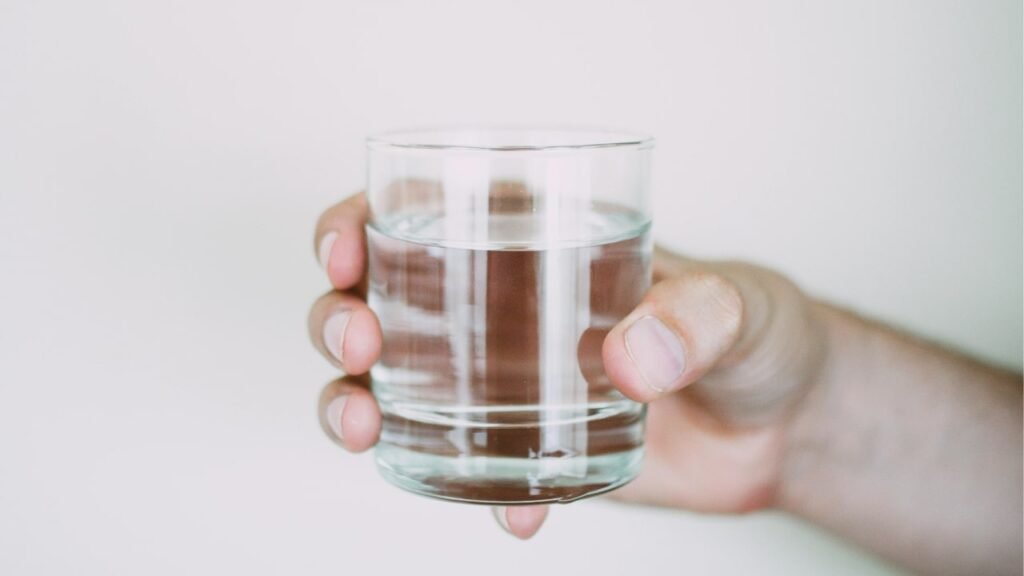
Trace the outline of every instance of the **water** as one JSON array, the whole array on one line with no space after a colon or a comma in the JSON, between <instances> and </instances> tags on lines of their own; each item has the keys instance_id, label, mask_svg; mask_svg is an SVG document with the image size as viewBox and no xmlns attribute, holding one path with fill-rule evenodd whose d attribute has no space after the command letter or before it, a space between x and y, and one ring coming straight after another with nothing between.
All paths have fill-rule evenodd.
<instances>
[{"instance_id":1,"label":"water","mask_svg":"<svg viewBox=\"0 0 1024 576\"><path fill-rule=\"evenodd\" d=\"M370 270L368 301L380 319L384 335L383 355L372 371L373 387L385 417L376 457L383 476L404 489L436 497L478 503L566 502L612 489L634 477L642 455L643 407L619 395L602 369L601 346L606 333L637 305L650 284L650 243L648 222L634 213L600 205L554 227L530 214L490 214L475 241L451 232L465 229L458 222L423 215L396 219L368 228ZM423 242L423 238L443 238L446 234L456 242Z\"/></svg>"}]
</instances>

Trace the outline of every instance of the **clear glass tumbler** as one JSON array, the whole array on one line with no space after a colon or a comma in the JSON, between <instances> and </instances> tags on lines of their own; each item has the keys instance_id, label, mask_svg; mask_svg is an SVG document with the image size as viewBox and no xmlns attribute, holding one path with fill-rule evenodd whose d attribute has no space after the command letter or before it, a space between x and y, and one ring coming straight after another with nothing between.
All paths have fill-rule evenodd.
<instances>
[{"instance_id":1,"label":"clear glass tumbler","mask_svg":"<svg viewBox=\"0 0 1024 576\"><path fill-rule=\"evenodd\" d=\"M619 394L603 370L602 343L607 332L638 304L650 283L650 137L604 131L503 129L499 130L435 130L385 134L368 140L369 256L368 302L380 319L384 338L382 356L371 372L373 389L383 413L383 431L375 454L380 471L389 481L412 492L456 501L505 505L571 501L617 488L635 477L643 452L644 407Z\"/></svg>"}]
</instances>

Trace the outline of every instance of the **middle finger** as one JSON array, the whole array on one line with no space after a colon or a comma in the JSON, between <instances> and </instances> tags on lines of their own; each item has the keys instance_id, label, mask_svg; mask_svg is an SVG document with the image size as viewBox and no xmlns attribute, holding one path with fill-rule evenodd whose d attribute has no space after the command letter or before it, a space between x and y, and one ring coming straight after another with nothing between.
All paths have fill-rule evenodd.
<instances>
[{"instance_id":1,"label":"middle finger","mask_svg":"<svg viewBox=\"0 0 1024 576\"><path fill-rule=\"evenodd\" d=\"M357 375L367 372L380 356L382 341L381 329L376 316L363 300L350 293L339 291L331 291L320 297L314 304L309 315L308 325L310 338L316 348L333 364L348 374Z\"/></svg>"}]
</instances>

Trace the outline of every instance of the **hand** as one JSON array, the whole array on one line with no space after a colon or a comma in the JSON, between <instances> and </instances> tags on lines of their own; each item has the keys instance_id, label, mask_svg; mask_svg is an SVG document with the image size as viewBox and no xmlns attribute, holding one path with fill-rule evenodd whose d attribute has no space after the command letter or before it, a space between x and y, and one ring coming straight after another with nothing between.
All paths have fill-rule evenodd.
<instances>
[{"instance_id":1,"label":"hand","mask_svg":"<svg viewBox=\"0 0 1024 576\"><path fill-rule=\"evenodd\" d=\"M817 307L792 284L773 272L745 264L697 262L660 250L655 253L654 285L642 302L606 336L602 350L606 373L625 396L649 404L645 466L636 480L612 494L617 499L710 512L743 512L775 505L790 425L814 383L826 353ZM378 322L365 302L366 243L363 230L367 217L366 199L360 193L327 210L318 221L315 247L333 288L313 305L309 320L310 337L324 356L348 375L326 386L320 398L321 421L328 435L350 452L364 452L376 443L381 425L381 414L363 376L380 355L382 338ZM504 528L522 539L537 532L547 513L546 506L495 508L495 515Z\"/></svg>"}]
</instances>

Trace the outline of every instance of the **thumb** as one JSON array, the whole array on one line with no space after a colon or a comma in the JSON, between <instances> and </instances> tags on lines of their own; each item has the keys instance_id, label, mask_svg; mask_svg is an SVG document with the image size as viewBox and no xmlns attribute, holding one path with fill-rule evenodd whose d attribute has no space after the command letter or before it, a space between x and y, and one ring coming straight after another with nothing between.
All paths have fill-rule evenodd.
<instances>
[{"instance_id":1,"label":"thumb","mask_svg":"<svg viewBox=\"0 0 1024 576\"><path fill-rule=\"evenodd\" d=\"M654 285L634 311L609 332L603 343L602 353L605 369L609 377L627 397L642 402L649 402L669 393L677 391L701 378L737 342L744 315L743 301L737 288L729 281L714 273L691 271Z\"/></svg>"}]
</instances>

